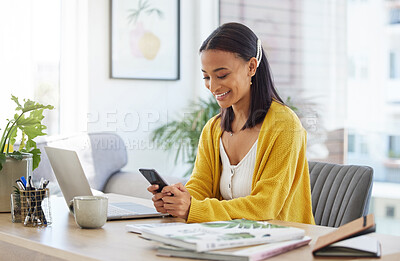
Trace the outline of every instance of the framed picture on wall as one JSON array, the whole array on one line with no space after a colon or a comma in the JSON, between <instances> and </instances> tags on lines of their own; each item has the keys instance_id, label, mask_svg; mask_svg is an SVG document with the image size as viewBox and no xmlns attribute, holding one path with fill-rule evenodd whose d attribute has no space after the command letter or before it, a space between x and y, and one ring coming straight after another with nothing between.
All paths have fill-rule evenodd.
<instances>
[{"instance_id":1,"label":"framed picture on wall","mask_svg":"<svg viewBox=\"0 0 400 261\"><path fill-rule=\"evenodd\" d=\"M111 0L111 64L110 72L111 78L128 79L169 80L178 80L180 76L180 67L179 63L180 57L180 0Z\"/></svg>"}]
</instances>

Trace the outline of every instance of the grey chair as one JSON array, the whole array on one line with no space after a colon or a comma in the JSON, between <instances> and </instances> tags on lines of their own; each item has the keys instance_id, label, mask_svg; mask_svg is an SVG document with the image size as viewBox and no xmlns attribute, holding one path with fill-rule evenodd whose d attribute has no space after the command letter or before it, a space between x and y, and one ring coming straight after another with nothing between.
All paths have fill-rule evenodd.
<instances>
[{"instance_id":1,"label":"grey chair","mask_svg":"<svg viewBox=\"0 0 400 261\"><path fill-rule=\"evenodd\" d=\"M367 166L345 165L317 162L309 162L309 166L312 200L312 208L316 224L319 225L333 227L338 227L362 216L368 214L368 210L372 187L373 169Z\"/></svg>"}]
</instances>

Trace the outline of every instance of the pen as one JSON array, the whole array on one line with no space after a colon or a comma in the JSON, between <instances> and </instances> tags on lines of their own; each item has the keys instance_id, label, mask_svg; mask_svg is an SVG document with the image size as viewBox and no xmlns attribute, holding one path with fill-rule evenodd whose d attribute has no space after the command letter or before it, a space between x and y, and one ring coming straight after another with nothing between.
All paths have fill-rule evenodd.
<instances>
[{"instance_id":1,"label":"pen","mask_svg":"<svg viewBox=\"0 0 400 261\"><path fill-rule=\"evenodd\" d=\"M26 189L25 186L21 180L17 180L16 182L19 189L21 190L25 190Z\"/></svg>"},{"instance_id":2,"label":"pen","mask_svg":"<svg viewBox=\"0 0 400 261\"><path fill-rule=\"evenodd\" d=\"M24 223L24 225L25 227L31 218L31 199L29 195L29 194L28 192L28 197L26 199L28 207L28 212L25 218Z\"/></svg>"},{"instance_id":3,"label":"pen","mask_svg":"<svg viewBox=\"0 0 400 261\"><path fill-rule=\"evenodd\" d=\"M47 225L47 220L43 210L42 205L43 200L46 195L46 191L45 190L41 190L37 192L39 197L37 203L37 212L40 219L42 223L43 224Z\"/></svg>"},{"instance_id":4,"label":"pen","mask_svg":"<svg viewBox=\"0 0 400 261\"><path fill-rule=\"evenodd\" d=\"M29 176L28 178L28 182L31 188L33 188L35 191L36 189L33 184L32 176Z\"/></svg>"},{"instance_id":5,"label":"pen","mask_svg":"<svg viewBox=\"0 0 400 261\"><path fill-rule=\"evenodd\" d=\"M27 199L28 205L28 214L26 220L25 218L24 226L29 220L30 218L31 222L34 222L35 218L35 206L37 202L36 201L35 191L36 191L35 187L33 186L32 177L30 176L29 175L28 180L26 186L26 191L28 191L28 195Z\"/></svg>"},{"instance_id":6,"label":"pen","mask_svg":"<svg viewBox=\"0 0 400 261\"><path fill-rule=\"evenodd\" d=\"M24 176L21 176L20 180L22 181L25 187L26 187L27 183L27 182Z\"/></svg>"},{"instance_id":7,"label":"pen","mask_svg":"<svg viewBox=\"0 0 400 261\"><path fill-rule=\"evenodd\" d=\"M42 223L42 224L47 225L47 220L45 214L43 210L42 205L43 200L46 195L46 191L44 190L47 186L49 183L50 182L42 177L40 181L39 190L41 191L37 191L37 197L36 208L37 218L39 218Z\"/></svg>"},{"instance_id":8,"label":"pen","mask_svg":"<svg viewBox=\"0 0 400 261\"><path fill-rule=\"evenodd\" d=\"M43 189L44 178L43 177L40 179L39 188L39 189Z\"/></svg>"},{"instance_id":9,"label":"pen","mask_svg":"<svg viewBox=\"0 0 400 261\"><path fill-rule=\"evenodd\" d=\"M22 180L22 178L21 176L21 180L25 183L25 185L27 191L31 190L32 186L31 188L31 185L29 181L29 176L28 178L28 182L24 179ZM24 181L25 180L25 182Z\"/></svg>"},{"instance_id":10,"label":"pen","mask_svg":"<svg viewBox=\"0 0 400 261\"><path fill-rule=\"evenodd\" d=\"M49 183L49 180L44 180L43 187L43 189L45 189Z\"/></svg>"}]
</instances>

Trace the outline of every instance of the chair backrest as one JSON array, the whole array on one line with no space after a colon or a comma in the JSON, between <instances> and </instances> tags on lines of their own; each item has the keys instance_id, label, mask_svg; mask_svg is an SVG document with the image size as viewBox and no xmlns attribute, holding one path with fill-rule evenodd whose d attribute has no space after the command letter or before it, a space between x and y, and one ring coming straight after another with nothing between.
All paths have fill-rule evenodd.
<instances>
[{"instance_id":1,"label":"chair backrest","mask_svg":"<svg viewBox=\"0 0 400 261\"><path fill-rule=\"evenodd\" d=\"M362 216L368 214L369 201L371 196L373 173L373 169L367 166L345 165L317 162L309 162L309 166L312 200L312 208L316 224L319 225L333 227L338 227Z\"/></svg>"}]
</instances>

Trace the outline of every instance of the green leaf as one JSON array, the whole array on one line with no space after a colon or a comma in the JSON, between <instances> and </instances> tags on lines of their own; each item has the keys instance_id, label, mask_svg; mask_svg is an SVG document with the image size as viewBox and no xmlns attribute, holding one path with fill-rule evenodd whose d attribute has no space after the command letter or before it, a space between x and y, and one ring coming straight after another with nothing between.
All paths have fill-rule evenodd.
<instances>
[{"instance_id":1,"label":"green leaf","mask_svg":"<svg viewBox=\"0 0 400 261\"><path fill-rule=\"evenodd\" d=\"M163 13L160 9L154 8L152 8L148 10L145 12L149 15L153 14L151 13L155 13L157 14L159 18L163 19L164 17Z\"/></svg>"},{"instance_id":2,"label":"green leaf","mask_svg":"<svg viewBox=\"0 0 400 261\"><path fill-rule=\"evenodd\" d=\"M25 147L26 143L26 135L24 131L22 131L22 135L21 140L19 147L18 151L19 150L20 151Z\"/></svg>"},{"instance_id":3,"label":"green leaf","mask_svg":"<svg viewBox=\"0 0 400 261\"><path fill-rule=\"evenodd\" d=\"M41 124L42 119L44 118L43 113L43 109L37 109L39 110L31 111L29 117L25 118L24 116L21 116L17 124L18 128L22 130L27 136L29 139L33 139L38 136L42 136L47 134L43 132L47 127Z\"/></svg>"},{"instance_id":4,"label":"green leaf","mask_svg":"<svg viewBox=\"0 0 400 261\"><path fill-rule=\"evenodd\" d=\"M3 167L3 163L4 165L6 161L6 154L4 153L0 153L0 171L1 171Z\"/></svg>"},{"instance_id":5,"label":"green leaf","mask_svg":"<svg viewBox=\"0 0 400 261\"><path fill-rule=\"evenodd\" d=\"M37 137L38 136L42 136L46 135L46 133L42 131L44 130L48 127L45 126L40 124L37 125L33 126L20 127L21 130L24 131L28 138L29 139L33 139Z\"/></svg>"},{"instance_id":6,"label":"green leaf","mask_svg":"<svg viewBox=\"0 0 400 261\"><path fill-rule=\"evenodd\" d=\"M15 96L11 95L11 100L13 100L17 105L16 111L17 110L22 110L22 107L18 100L19 99Z\"/></svg>"},{"instance_id":7,"label":"green leaf","mask_svg":"<svg viewBox=\"0 0 400 261\"><path fill-rule=\"evenodd\" d=\"M23 106L22 110L24 113L30 111L41 109L54 109L54 106L50 105L43 105L35 102L28 99L26 101L24 98L24 108Z\"/></svg>"},{"instance_id":8,"label":"green leaf","mask_svg":"<svg viewBox=\"0 0 400 261\"><path fill-rule=\"evenodd\" d=\"M253 228L255 228L256 229L261 227L261 224L255 223L253 224Z\"/></svg>"},{"instance_id":9,"label":"green leaf","mask_svg":"<svg viewBox=\"0 0 400 261\"><path fill-rule=\"evenodd\" d=\"M40 149L36 148L28 152L34 155L32 157L33 161L32 166L32 170L36 169L38 167L41 160L41 153Z\"/></svg>"},{"instance_id":10,"label":"green leaf","mask_svg":"<svg viewBox=\"0 0 400 261\"><path fill-rule=\"evenodd\" d=\"M136 24L142 12L144 12L148 15L150 15L154 12L161 18L163 18L163 14L159 9L155 8L151 8L149 3L150 2L146 1L139 0L138 5L136 9L128 9L128 12L129 14L127 18L128 18L128 23L129 25L132 21L133 22Z\"/></svg>"},{"instance_id":11,"label":"green leaf","mask_svg":"<svg viewBox=\"0 0 400 261\"><path fill-rule=\"evenodd\" d=\"M220 222L222 223L201 223L199 224L206 227L215 228L219 228L223 227L228 226L231 224L229 223L224 223Z\"/></svg>"},{"instance_id":12,"label":"green leaf","mask_svg":"<svg viewBox=\"0 0 400 261\"><path fill-rule=\"evenodd\" d=\"M33 126L39 124L40 124L41 120L41 119L32 118L30 117L26 118L23 116L21 116L17 122L16 126Z\"/></svg>"},{"instance_id":13,"label":"green leaf","mask_svg":"<svg viewBox=\"0 0 400 261\"><path fill-rule=\"evenodd\" d=\"M232 223L231 223L226 227L227 229L236 227L238 224Z\"/></svg>"},{"instance_id":14,"label":"green leaf","mask_svg":"<svg viewBox=\"0 0 400 261\"><path fill-rule=\"evenodd\" d=\"M8 140L9 138L8 146L8 150L13 149L13 145L15 144L17 135L17 128L15 125L9 132Z\"/></svg>"},{"instance_id":15,"label":"green leaf","mask_svg":"<svg viewBox=\"0 0 400 261\"><path fill-rule=\"evenodd\" d=\"M6 155L16 160L22 160L24 156L23 155L20 151L13 151L13 152Z\"/></svg>"},{"instance_id":16,"label":"green leaf","mask_svg":"<svg viewBox=\"0 0 400 261\"><path fill-rule=\"evenodd\" d=\"M40 121L40 123L43 118L44 120L44 116L43 113L44 109L36 109L38 110L31 111L30 114L29 118L35 119Z\"/></svg>"},{"instance_id":17,"label":"green leaf","mask_svg":"<svg viewBox=\"0 0 400 261\"><path fill-rule=\"evenodd\" d=\"M25 148L26 152L30 152L33 149L37 148L36 143L34 140L30 139L28 139L28 142L27 140Z\"/></svg>"},{"instance_id":18,"label":"green leaf","mask_svg":"<svg viewBox=\"0 0 400 261\"><path fill-rule=\"evenodd\" d=\"M14 189L14 194L20 194L20 191L18 187L14 185L13 187Z\"/></svg>"},{"instance_id":19,"label":"green leaf","mask_svg":"<svg viewBox=\"0 0 400 261\"><path fill-rule=\"evenodd\" d=\"M2 136L1 140L0 141L0 153L3 153L5 148L6 142L7 144L6 139L8 134L10 123L11 125L11 121L10 120L7 124Z\"/></svg>"},{"instance_id":20,"label":"green leaf","mask_svg":"<svg viewBox=\"0 0 400 261\"><path fill-rule=\"evenodd\" d=\"M298 113L298 109L294 104L294 102L293 102L291 97L289 96L288 96L285 102L285 103L291 110L297 114Z\"/></svg>"}]
</instances>

